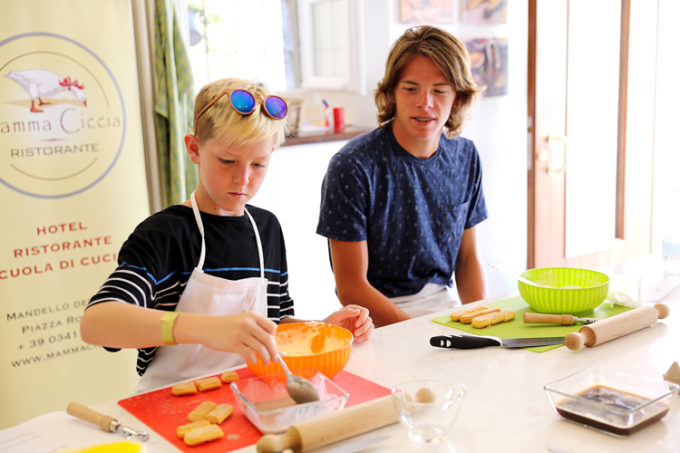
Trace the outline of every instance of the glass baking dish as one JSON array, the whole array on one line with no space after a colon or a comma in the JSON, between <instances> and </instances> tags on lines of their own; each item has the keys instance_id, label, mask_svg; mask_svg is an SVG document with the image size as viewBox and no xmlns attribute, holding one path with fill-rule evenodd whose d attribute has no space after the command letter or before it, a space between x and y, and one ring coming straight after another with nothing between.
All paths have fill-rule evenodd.
<instances>
[{"instance_id":1,"label":"glass baking dish","mask_svg":"<svg viewBox=\"0 0 680 453\"><path fill-rule=\"evenodd\" d=\"M669 410L670 400L680 387L676 384L664 381L661 377L655 378L638 374L632 374L611 370L601 367L591 367L544 386L544 389L555 412L569 421L618 437L624 437L664 417Z\"/></svg>"},{"instance_id":2,"label":"glass baking dish","mask_svg":"<svg viewBox=\"0 0 680 453\"><path fill-rule=\"evenodd\" d=\"M286 389L286 375L282 373L239 380L231 383L230 386L240 410L263 434L278 433L286 431L290 426L307 419L343 409L347 401L349 394L320 372L311 369L293 370L293 373L309 379L319 394L320 401L301 404L296 404L289 396Z\"/></svg>"}]
</instances>

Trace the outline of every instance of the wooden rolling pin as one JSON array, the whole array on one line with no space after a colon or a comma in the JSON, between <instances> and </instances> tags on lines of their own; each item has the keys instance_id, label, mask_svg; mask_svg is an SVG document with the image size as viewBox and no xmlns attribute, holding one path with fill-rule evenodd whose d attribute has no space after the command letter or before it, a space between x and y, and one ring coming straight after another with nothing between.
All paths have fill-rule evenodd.
<instances>
[{"instance_id":1,"label":"wooden rolling pin","mask_svg":"<svg viewBox=\"0 0 680 453\"><path fill-rule=\"evenodd\" d=\"M579 350L584 346L593 347L606 342L636 331L654 324L659 319L663 319L667 317L669 313L669 309L667 305L661 304L655 304L654 306L648 305L636 308L627 312L604 319L590 325L582 327L578 332L572 332L566 335L564 343L566 347L572 350Z\"/></svg>"},{"instance_id":2,"label":"wooden rolling pin","mask_svg":"<svg viewBox=\"0 0 680 453\"><path fill-rule=\"evenodd\" d=\"M269 434L262 437L257 444L257 453L263 453L280 452L290 448L296 452L311 450L397 422L398 415L390 394L383 397L299 423L290 427L285 433L278 435Z\"/></svg>"}]
</instances>

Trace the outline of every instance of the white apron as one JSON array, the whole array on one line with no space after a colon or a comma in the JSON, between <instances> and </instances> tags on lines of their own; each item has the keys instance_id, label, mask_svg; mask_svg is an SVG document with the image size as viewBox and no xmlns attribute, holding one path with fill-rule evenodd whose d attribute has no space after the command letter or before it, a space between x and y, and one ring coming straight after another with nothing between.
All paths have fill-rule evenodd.
<instances>
[{"instance_id":1,"label":"white apron","mask_svg":"<svg viewBox=\"0 0 680 453\"><path fill-rule=\"evenodd\" d=\"M411 317L416 317L454 307L461 304L456 298L455 290L439 284L428 282L418 293L410 295L391 298L389 299L394 303Z\"/></svg>"},{"instance_id":2,"label":"white apron","mask_svg":"<svg viewBox=\"0 0 680 453\"><path fill-rule=\"evenodd\" d=\"M257 226L252 216L245 210L254 230L258 250L260 277L254 277L238 280L229 280L204 273L202 269L206 252L204 230L194 192L191 196L192 209L201 235L201 252L198 264L193 271L181 296L175 311L179 312L218 315L237 314L250 311L267 317L267 281L264 275L264 267L263 252ZM243 357L237 354L217 351L202 345L192 344L160 346L137 386L135 393L142 393L152 389L169 385L178 381L216 373L243 363Z\"/></svg>"}]
</instances>

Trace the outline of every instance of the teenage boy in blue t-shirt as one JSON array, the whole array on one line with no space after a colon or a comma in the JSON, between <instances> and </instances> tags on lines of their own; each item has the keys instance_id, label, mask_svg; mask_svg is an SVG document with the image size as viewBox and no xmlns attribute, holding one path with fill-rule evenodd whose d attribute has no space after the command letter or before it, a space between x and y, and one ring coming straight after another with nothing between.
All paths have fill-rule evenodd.
<instances>
[{"instance_id":1,"label":"teenage boy in blue t-shirt","mask_svg":"<svg viewBox=\"0 0 680 453\"><path fill-rule=\"evenodd\" d=\"M487 217L481 181L482 177L480 158L472 141L459 136L467 109L478 93L469 69L469 57L464 45L452 35L435 27L419 26L408 30L395 42L387 61L385 74L375 94L380 127L351 141L332 158L323 183L320 217L316 233L328 237L332 265L335 276L338 296L343 304L358 304L368 308L377 327L453 306L457 303L449 288L455 275L458 296L464 304L486 297L485 275L477 252L475 226Z\"/></svg>"}]
</instances>

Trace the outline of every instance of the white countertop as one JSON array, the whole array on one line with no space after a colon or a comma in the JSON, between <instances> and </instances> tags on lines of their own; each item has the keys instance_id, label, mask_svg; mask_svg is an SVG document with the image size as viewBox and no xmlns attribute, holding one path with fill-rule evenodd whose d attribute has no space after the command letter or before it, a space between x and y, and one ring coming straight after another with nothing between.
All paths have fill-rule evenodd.
<instances>
[{"instance_id":1,"label":"white countertop","mask_svg":"<svg viewBox=\"0 0 680 453\"><path fill-rule=\"evenodd\" d=\"M450 350L434 348L429 345L430 336L451 334L455 331L449 327L431 322L432 315L377 329L369 342L355 346L346 370L388 387L413 379L438 378L464 383L466 390L458 418L446 441L437 445L419 445L409 441L402 426L395 424L346 441L318 451L358 451L350 445L360 438L388 437L361 452L450 452L465 453L488 452L554 452L558 453L619 452L680 452L680 397L673 397L669 413L661 420L625 438L616 438L567 422L554 413L543 390L544 385L592 365L604 366L615 370L659 376L666 372L674 361L680 361L680 288L676 290L662 301L670 307L670 316L650 327L598 346L573 352L563 347L541 353L492 347L473 350ZM21 425L0 431L0 452L29 451L24 449L11 450L11 446L29 445L31 434L51 428L43 437L45 445L52 444L45 452L68 445L82 446L92 442L112 442L122 439L57 411L34 419ZM92 407L103 413L116 417L122 424L141 429L145 425L111 400ZM178 451L160 436L153 433L146 445L148 452ZM239 452L254 452L254 445Z\"/></svg>"}]
</instances>

